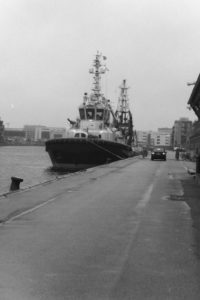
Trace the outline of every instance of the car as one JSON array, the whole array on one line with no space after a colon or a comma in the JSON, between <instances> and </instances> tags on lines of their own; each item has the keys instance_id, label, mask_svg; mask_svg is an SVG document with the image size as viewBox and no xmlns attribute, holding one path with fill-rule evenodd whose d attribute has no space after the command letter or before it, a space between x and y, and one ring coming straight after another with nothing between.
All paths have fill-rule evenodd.
<instances>
[{"instance_id":1,"label":"car","mask_svg":"<svg viewBox=\"0 0 200 300\"><path fill-rule=\"evenodd\" d=\"M164 148L154 148L151 153L151 160L158 159L167 161L166 160L166 152Z\"/></svg>"}]
</instances>

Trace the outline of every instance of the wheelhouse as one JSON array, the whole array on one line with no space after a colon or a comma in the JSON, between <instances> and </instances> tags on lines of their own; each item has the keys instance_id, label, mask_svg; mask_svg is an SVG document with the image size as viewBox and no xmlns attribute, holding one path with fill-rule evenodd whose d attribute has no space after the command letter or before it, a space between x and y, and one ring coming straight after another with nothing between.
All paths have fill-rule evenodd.
<instances>
[{"instance_id":1,"label":"wheelhouse","mask_svg":"<svg viewBox=\"0 0 200 300\"><path fill-rule=\"evenodd\" d=\"M102 107L96 107L98 106L93 107L85 106L81 106L79 109L80 120L92 120L108 122L110 117L110 112L108 108Z\"/></svg>"}]
</instances>

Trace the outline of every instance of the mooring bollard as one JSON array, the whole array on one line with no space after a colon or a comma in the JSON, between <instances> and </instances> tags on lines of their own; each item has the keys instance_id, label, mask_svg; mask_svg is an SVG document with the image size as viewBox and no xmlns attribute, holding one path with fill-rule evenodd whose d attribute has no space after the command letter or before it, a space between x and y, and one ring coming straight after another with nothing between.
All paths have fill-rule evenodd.
<instances>
[{"instance_id":1,"label":"mooring bollard","mask_svg":"<svg viewBox=\"0 0 200 300\"><path fill-rule=\"evenodd\" d=\"M24 181L23 180L22 178L15 177L11 177L12 182L11 180L10 190L12 191L17 190L19 190L20 186L20 183Z\"/></svg>"}]
</instances>

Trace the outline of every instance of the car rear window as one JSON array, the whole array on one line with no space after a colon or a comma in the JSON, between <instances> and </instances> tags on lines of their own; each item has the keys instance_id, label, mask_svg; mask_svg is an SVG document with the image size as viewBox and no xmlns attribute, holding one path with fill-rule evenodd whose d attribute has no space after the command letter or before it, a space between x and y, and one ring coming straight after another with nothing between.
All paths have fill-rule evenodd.
<instances>
[{"instance_id":1,"label":"car rear window","mask_svg":"<svg viewBox=\"0 0 200 300\"><path fill-rule=\"evenodd\" d=\"M166 151L162 148L156 148L152 151L157 152L163 152Z\"/></svg>"}]
</instances>

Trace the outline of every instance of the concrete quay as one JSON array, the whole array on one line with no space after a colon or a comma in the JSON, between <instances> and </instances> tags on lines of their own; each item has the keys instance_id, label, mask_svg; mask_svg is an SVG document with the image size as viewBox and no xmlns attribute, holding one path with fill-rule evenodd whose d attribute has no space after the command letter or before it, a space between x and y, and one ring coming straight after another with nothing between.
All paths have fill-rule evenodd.
<instances>
[{"instance_id":1,"label":"concrete quay","mask_svg":"<svg viewBox=\"0 0 200 300\"><path fill-rule=\"evenodd\" d=\"M10 192L0 195L0 223L4 223L12 220L19 216L26 214L50 202L54 201L56 197L65 193L69 193L88 182L95 180L99 177L103 176L109 173L115 173L118 169L130 164L129 162L141 160L141 156L127 159L89 169L85 171L77 172L58 177L55 179L48 181L23 189L14 192ZM184 199L191 209L192 216L195 217L195 225L200 231L200 187L199 183L200 181L199 176L196 176L195 171L195 163L188 161L179 161L182 163L185 170L190 176L186 176L184 180L181 181L184 192Z\"/></svg>"},{"instance_id":2,"label":"concrete quay","mask_svg":"<svg viewBox=\"0 0 200 300\"><path fill-rule=\"evenodd\" d=\"M78 172L25 190L7 194L1 197L0 201L1 233L0 237L1 249L1 298L11 300L68 299L87 300L91 299L114 300L146 299L150 300L161 299L188 299L195 300L199 299L200 289L200 267L199 216L198 203L199 187L192 176L186 171L192 168L191 163L184 161L176 161L172 153L168 153L168 161L152 161L148 158L137 157L124 160L90 169L84 172Z\"/></svg>"},{"instance_id":3,"label":"concrete quay","mask_svg":"<svg viewBox=\"0 0 200 300\"><path fill-rule=\"evenodd\" d=\"M66 193L69 193L78 188L91 181L91 182L109 173L114 173L120 168L124 168L125 166L130 164L130 161L137 161L141 158L135 157L127 159L104 165L99 166L82 171L68 174L63 176L59 176L55 179L48 181L23 189L11 192L5 193L0 196L0 223L4 223L12 220L17 217L35 210L44 205L55 200L58 197Z\"/></svg>"},{"instance_id":4,"label":"concrete quay","mask_svg":"<svg viewBox=\"0 0 200 300\"><path fill-rule=\"evenodd\" d=\"M57 178L23 189L16 191L5 193L0 196L0 224L14 219L19 216L30 212L50 202L54 201L56 198L65 193L69 193L85 184L109 173L116 173L120 168L124 168L134 161L138 162L141 158L141 156L122 160L108 164L99 166L83 171L72 173L62 176L58 176ZM195 163L188 161L180 161L189 176L182 180L183 187L185 196L185 200L192 210L196 217L198 214L200 220L200 187L199 183L200 181L199 176L196 176L195 171Z\"/></svg>"}]
</instances>

